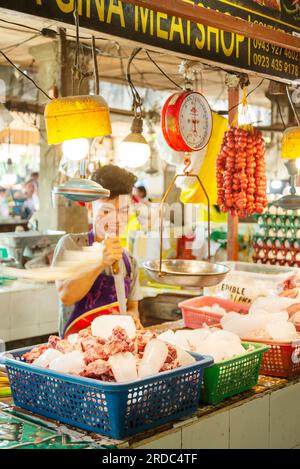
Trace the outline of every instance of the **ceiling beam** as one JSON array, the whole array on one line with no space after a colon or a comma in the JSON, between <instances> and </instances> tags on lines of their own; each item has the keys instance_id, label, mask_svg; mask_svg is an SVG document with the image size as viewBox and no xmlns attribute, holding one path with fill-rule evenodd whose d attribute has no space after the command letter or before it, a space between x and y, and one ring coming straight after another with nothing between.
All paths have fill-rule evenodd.
<instances>
[{"instance_id":1,"label":"ceiling beam","mask_svg":"<svg viewBox=\"0 0 300 469\"><path fill-rule=\"evenodd\" d=\"M228 32L232 32L240 35L270 43L280 47L287 48L293 50L300 51L300 37L295 36L281 31L272 29L261 25L248 22L245 20L210 9L193 4L188 0L164 0L159 2L156 0L122 0L123 2L140 6L158 12L166 13L171 16L179 17L183 19L209 26Z\"/></svg>"},{"instance_id":2,"label":"ceiling beam","mask_svg":"<svg viewBox=\"0 0 300 469\"><path fill-rule=\"evenodd\" d=\"M13 100L9 100L3 103L6 108L10 111L28 114L29 113L40 115L44 114L45 105L41 104L29 103L29 102ZM116 115L128 117L134 117L134 112L130 110L114 108L110 108L110 113ZM146 113L142 113L143 117L145 117Z\"/></svg>"},{"instance_id":3,"label":"ceiling beam","mask_svg":"<svg viewBox=\"0 0 300 469\"><path fill-rule=\"evenodd\" d=\"M23 113L28 114L43 114L44 112L44 106L39 104L31 103L23 101L12 100L8 100L2 104L10 111Z\"/></svg>"}]
</instances>

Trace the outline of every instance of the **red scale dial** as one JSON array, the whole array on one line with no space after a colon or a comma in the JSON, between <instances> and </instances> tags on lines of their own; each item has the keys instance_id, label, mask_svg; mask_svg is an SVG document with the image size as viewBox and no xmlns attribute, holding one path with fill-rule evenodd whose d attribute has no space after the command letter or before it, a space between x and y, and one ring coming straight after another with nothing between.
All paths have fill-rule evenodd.
<instances>
[{"instance_id":1,"label":"red scale dial","mask_svg":"<svg viewBox=\"0 0 300 469\"><path fill-rule=\"evenodd\" d=\"M186 91L173 94L168 99L163 107L162 116L162 128L165 139L169 146L175 151L186 152L196 151L200 150L206 146L210 138L212 130L212 113L209 104L202 94L196 92Z\"/></svg>"}]
</instances>

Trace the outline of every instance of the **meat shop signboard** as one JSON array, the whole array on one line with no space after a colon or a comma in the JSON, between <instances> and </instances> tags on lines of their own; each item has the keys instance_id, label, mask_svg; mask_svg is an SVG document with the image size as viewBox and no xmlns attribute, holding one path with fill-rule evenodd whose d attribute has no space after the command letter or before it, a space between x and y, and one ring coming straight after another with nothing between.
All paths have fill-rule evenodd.
<instances>
[{"instance_id":1,"label":"meat shop signboard","mask_svg":"<svg viewBox=\"0 0 300 469\"><path fill-rule=\"evenodd\" d=\"M300 78L300 67L299 52L289 50L258 40L252 40L244 36L220 30L213 27L194 23L160 12L154 12L145 8L115 0L78 0L78 6L81 26L99 33L104 33L172 51L177 53L204 59L209 63L216 63L222 66L239 70L254 71L264 76L288 82L297 82ZM281 30L293 34L300 34L300 0L204 0L200 2L196 0L182 0L183 2L214 10L277 30ZM65 23L74 24L73 12L74 8L74 0L0 0L0 7L59 21Z\"/></svg>"}]
</instances>

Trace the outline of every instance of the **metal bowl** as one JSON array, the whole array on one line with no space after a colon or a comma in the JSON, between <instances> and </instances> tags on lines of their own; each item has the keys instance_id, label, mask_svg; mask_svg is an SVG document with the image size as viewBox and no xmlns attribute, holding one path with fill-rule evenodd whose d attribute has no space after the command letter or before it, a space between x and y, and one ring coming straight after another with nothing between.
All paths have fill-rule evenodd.
<instances>
[{"instance_id":1,"label":"metal bowl","mask_svg":"<svg viewBox=\"0 0 300 469\"><path fill-rule=\"evenodd\" d=\"M300 196L295 194L291 194L283 196L272 204L275 206L280 207L286 210L290 209L291 210L296 210L300 208Z\"/></svg>"},{"instance_id":2,"label":"metal bowl","mask_svg":"<svg viewBox=\"0 0 300 469\"><path fill-rule=\"evenodd\" d=\"M142 265L152 279L159 283L167 285L173 285L191 288L197 288L214 286L220 283L225 277L230 270L230 268L222 264L212 263L203 261L176 259L167 259L162 261L162 273L159 272L159 260L147 261Z\"/></svg>"},{"instance_id":3,"label":"metal bowl","mask_svg":"<svg viewBox=\"0 0 300 469\"><path fill-rule=\"evenodd\" d=\"M71 179L67 181L63 184L53 189L53 194L63 196L68 199L73 201L86 202L91 202L99 199L108 198L110 195L110 191L104 188L100 185L94 181L87 179L81 178L79 179Z\"/></svg>"}]
</instances>

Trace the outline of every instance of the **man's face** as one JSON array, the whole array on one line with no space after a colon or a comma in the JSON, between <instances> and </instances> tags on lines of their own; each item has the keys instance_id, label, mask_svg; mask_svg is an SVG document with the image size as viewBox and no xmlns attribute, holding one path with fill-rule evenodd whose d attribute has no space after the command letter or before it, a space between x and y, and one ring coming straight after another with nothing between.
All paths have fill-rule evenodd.
<instances>
[{"instance_id":1,"label":"man's face","mask_svg":"<svg viewBox=\"0 0 300 469\"><path fill-rule=\"evenodd\" d=\"M31 183L27 183L24 187L24 193L25 197L30 198L34 193L34 189L35 189L33 184Z\"/></svg>"},{"instance_id":2,"label":"man's face","mask_svg":"<svg viewBox=\"0 0 300 469\"><path fill-rule=\"evenodd\" d=\"M93 204L93 225L95 234L97 239L104 239L106 236L111 237L118 237L120 233L124 230L128 222L130 213L131 199L129 195L122 195L112 199L96 200Z\"/></svg>"}]
</instances>

